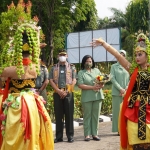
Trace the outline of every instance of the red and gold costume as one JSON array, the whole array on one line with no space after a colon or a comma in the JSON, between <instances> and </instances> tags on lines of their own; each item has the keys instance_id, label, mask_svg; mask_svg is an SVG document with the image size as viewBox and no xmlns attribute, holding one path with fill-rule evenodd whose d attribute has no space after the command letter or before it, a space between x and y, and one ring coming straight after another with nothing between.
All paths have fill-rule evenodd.
<instances>
[{"instance_id":1,"label":"red and gold costume","mask_svg":"<svg viewBox=\"0 0 150 150\"><path fill-rule=\"evenodd\" d=\"M0 77L4 77L7 78L2 100L0 98L0 123L1 127L0 134L0 149L3 150L54 150L54 144L53 133L52 129L51 120L47 111L45 107L43 98L36 93L34 88L35 86L35 82L37 77L38 67L37 59L40 52L39 41L39 34L35 33L37 32L39 33L38 29L34 25L26 24L21 25L17 30L17 36L23 39L18 44L18 40L15 39L13 49L14 53L13 54L16 58L14 65L5 67L0 75ZM18 53L20 55L14 55Z\"/></svg>"},{"instance_id":2,"label":"red and gold costume","mask_svg":"<svg viewBox=\"0 0 150 150\"><path fill-rule=\"evenodd\" d=\"M9 85L8 87L9 91L7 99L4 99L2 106L2 111L0 116L1 122L1 142L0 140L1 146L1 150L9 150L7 149L16 150L32 150L36 149L41 150L54 150L53 135L51 124L51 121L49 116L44 106L42 97L38 95L32 90L30 89L35 87L35 81L36 73L34 69L30 70L28 66L24 66L26 73L21 79L18 79L16 74L16 70L14 66L11 67L8 67L4 69L2 76L7 76L10 78ZM8 93L4 93L4 95L6 94Z\"/></svg>"},{"instance_id":3,"label":"red and gold costume","mask_svg":"<svg viewBox=\"0 0 150 150\"><path fill-rule=\"evenodd\" d=\"M100 43L106 50L116 57L119 62L131 75L130 81L121 107L120 116L120 150L150 150L150 65L148 64L150 61L150 43L148 38L145 34L141 33L137 36L136 42L137 42L135 46L136 47L134 52L138 54L139 52L142 53L146 53L145 57L143 61L147 62L149 62L144 64L145 66L143 69L135 60L135 58L133 58L132 64L127 61L124 57L119 54L119 52L100 38L96 40L93 44L94 46Z\"/></svg>"}]
</instances>

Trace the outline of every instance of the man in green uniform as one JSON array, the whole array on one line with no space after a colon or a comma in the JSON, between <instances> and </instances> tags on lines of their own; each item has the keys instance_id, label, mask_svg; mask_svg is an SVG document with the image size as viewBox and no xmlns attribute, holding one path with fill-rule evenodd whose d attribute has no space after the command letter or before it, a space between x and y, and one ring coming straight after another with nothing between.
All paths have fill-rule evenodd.
<instances>
[{"instance_id":1,"label":"man in green uniform","mask_svg":"<svg viewBox=\"0 0 150 150\"><path fill-rule=\"evenodd\" d=\"M63 135L64 119L65 117L66 136L67 134L68 142L72 142L74 141L73 136L74 136L73 117L74 109L74 105L73 88L76 83L76 71L74 66L70 64L66 61L67 57L67 55L66 50L62 49L59 52L58 57L59 61L58 64L54 65L51 70L49 74L49 77L50 83L54 90L54 96L53 94L54 100L54 108L56 123L56 138L54 141L55 143L64 141L63 140Z\"/></svg>"}]
</instances>

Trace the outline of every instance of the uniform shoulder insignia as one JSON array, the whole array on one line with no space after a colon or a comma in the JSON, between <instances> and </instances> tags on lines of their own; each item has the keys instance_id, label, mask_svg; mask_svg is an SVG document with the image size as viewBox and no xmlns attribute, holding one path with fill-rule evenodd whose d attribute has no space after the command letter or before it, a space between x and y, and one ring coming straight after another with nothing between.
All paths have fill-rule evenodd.
<instances>
[{"instance_id":1,"label":"uniform shoulder insignia","mask_svg":"<svg viewBox=\"0 0 150 150\"><path fill-rule=\"evenodd\" d=\"M52 67L54 67L58 64L53 64Z\"/></svg>"},{"instance_id":2,"label":"uniform shoulder insignia","mask_svg":"<svg viewBox=\"0 0 150 150\"><path fill-rule=\"evenodd\" d=\"M74 70L75 66L74 64L70 64L71 68L73 68Z\"/></svg>"},{"instance_id":3,"label":"uniform shoulder insignia","mask_svg":"<svg viewBox=\"0 0 150 150\"><path fill-rule=\"evenodd\" d=\"M70 65L73 70L73 72L76 72L76 69L74 64L70 64Z\"/></svg>"},{"instance_id":4,"label":"uniform shoulder insignia","mask_svg":"<svg viewBox=\"0 0 150 150\"><path fill-rule=\"evenodd\" d=\"M72 66L76 66L74 64L70 64Z\"/></svg>"},{"instance_id":5,"label":"uniform shoulder insignia","mask_svg":"<svg viewBox=\"0 0 150 150\"><path fill-rule=\"evenodd\" d=\"M46 67L46 65L42 64L41 65L42 67Z\"/></svg>"}]
</instances>

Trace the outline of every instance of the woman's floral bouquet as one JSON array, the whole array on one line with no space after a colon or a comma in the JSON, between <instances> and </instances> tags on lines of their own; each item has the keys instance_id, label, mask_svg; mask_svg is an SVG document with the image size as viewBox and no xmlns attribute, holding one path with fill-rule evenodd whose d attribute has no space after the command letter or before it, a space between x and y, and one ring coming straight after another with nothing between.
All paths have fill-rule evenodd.
<instances>
[{"instance_id":1,"label":"woman's floral bouquet","mask_svg":"<svg viewBox=\"0 0 150 150\"><path fill-rule=\"evenodd\" d=\"M110 75L106 74L101 74L103 75L97 75L95 81L94 80L95 85L104 84L109 81L110 81ZM98 91L100 90L95 90Z\"/></svg>"},{"instance_id":2,"label":"woman's floral bouquet","mask_svg":"<svg viewBox=\"0 0 150 150\"><path fill-rule=\"evenodd\" d=\"M109 81L110 81L110 75L106 74L104 74L96 76L95 83L100 84L104 84Z\"/></svg>"}]
</instances>

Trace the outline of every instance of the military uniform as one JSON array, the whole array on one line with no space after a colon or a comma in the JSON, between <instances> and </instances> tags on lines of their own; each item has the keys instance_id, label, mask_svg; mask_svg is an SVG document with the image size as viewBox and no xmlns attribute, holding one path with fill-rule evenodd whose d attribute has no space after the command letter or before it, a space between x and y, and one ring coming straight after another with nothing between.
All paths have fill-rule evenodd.
<instances>
[{"instance_id":1,"label":"military uniform","mask_svg":"<svg viewBox=\"0 0 150 150\"><path fill-rule=\"evenodd\" d=\"M74 133L73 121L74 105L73 89L72 84L73 79L77 78L76 77L76 74L75 67L67 62L63 65L60 63L54 65L50 71L49 76L50 81L52 79L56 86L60 89L67 92L67 95L62 99L58 93L55 90L53 95L54 101L54 108L56 123L56 141L62 141L63 139L63 135L64 121L65 119L66 134L69 142L70 139L73 139Z\"/></svg>"},{"instance_id":2,"label":"military uniform","mask_svg":"<svg viewBox=\"0 0 150 150\"><path fill-rule=\"evenodd\" d=\"M36 88L40 94L42 97L43 95L44 100L47 101L47 94L46 87L41 91L40 89L42 86L45 80L48 80L49 75L47 67L43 64L41 64L40 67L40 75L37 76L36 83Z\"/></svg>"},{"instance_id":3,"label":"military uniform","mask_svg":"<svg viewBox=\"0 0 150 150\"><path fill-rule=\"evenodd\" d=\"M122 89L126 89L128 85L130 76L129 77L129 73L121 66L119 62L116 63L111 66L110 74L111 73L112 90L112 115L113 113L112 118L112 132L118 132L118 120L120 109L120 104L122 103L123 99L122 95L120 94L120 90ZM125 56L126 54L124 50L120 50L120 53L123 53Z\"/></svg>"}]
</instances>

